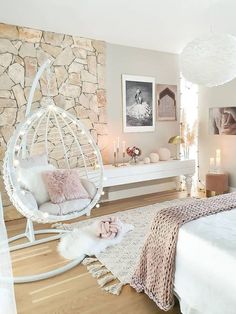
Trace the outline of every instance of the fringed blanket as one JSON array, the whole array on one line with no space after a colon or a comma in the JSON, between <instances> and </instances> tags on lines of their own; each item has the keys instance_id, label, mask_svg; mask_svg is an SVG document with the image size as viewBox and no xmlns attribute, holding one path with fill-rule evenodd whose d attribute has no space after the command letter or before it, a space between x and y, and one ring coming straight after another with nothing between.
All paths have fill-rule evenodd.
<instances>
[{"instance_id":1,"label":"fringed blanket","mask_svg":"<svg viewBox=\"0 0 236 314\"><path fill-rule=\"evenodd\" d=\"M200 200L182 205L175 206L164 209L157 213L152 225L150 233L143 248L137 268L132 278L131 285L139 292L143 291L163 310L168 311L174 304L173 288L175 269L175 258L177 241L179 228L186 223L196 219L236 208L236 193L232 193L228 194L206 199Z\"/></svg>"}]
</instances>

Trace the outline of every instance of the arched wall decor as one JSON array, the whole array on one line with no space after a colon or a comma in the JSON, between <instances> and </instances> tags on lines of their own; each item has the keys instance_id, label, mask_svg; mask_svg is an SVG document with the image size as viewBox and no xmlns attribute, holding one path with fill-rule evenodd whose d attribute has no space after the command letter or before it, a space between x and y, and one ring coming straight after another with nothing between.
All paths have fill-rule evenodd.
<instances>
[{"instance_id":1,"label":"arched wall decor","mask_svg":"<svg viewBox=\"0 0 236 314\"><path fill-rule=\"evenodd\" d=\"M157 84L157 119L161 121L174 121L177 119L176 114L176 100L177 86L173 85L171 85Z\"/></svg>"}]
</instances>

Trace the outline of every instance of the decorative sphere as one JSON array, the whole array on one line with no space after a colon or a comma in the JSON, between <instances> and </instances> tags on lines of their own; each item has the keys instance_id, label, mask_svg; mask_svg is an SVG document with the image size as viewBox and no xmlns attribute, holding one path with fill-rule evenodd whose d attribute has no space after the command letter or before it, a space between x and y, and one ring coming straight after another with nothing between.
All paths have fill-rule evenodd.
<instances>
[{"instance_id":1,"label":"decorative sphere","mask_svg":"<svg viewBox=\"0 0 236 314\"><path fill-rule=\"evenodd\" d=\"M157 163L159 160L159 155L156 153L151 153L149 156L151 163Z\"/></svg>"},{"instance_id":2,"label":"decorative sphere","mask_svg":"<svg viewBox=\"0 0 236 314\"><path fill-rule=\"evenodd\" d=\"M149 164L151 161L149 157L145 157L144 160L144 164Z\"/></svg>"},{"instance_id":3,"label":"decorative sphere","mask_svg":"<svg viewBox=\"0 0 236 314\"><path fill-rule=\"evenodd\" d=\"M164 147L163 147L158 150L159 158L161 161L165 161L169 160L171 155L170 150Z\"/></svg>"},{"instance_id":4,"label":"decorative sphere","mask_svg":"<svg viewBox=\"0 0 236 314\"><path fill-rule=\"evenodd\" d=\"M196 38L185 47L180 56L180 65L183 76L189 81L193 83L210 87L221 85L232 80L236 77L236 37L228 34L209 34L211 35L206 35L200 38Z\"/></svg>"}]
</instances>

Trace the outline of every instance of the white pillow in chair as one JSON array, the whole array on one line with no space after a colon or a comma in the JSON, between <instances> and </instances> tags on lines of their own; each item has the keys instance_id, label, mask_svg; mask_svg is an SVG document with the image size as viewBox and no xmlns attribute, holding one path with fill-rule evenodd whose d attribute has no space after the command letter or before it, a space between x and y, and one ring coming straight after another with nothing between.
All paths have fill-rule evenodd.
<instances>
[{"instance_id":1,"label":"white pillow in chair","mask_svg":"<svg viewBox=\"0 0 236 314\"><path fill-rule=\"evenodd\" d=\"M40 155L35 155L28 157L24 158L19 158L19 167L22 168L29 168L39 166L43 166L48 165L48 161L47 156L46 154L38 154Z\"/></svg>"},{"instance_id":2,"label":"white pillow in chair","mask_svg":"<svg viewBox=\"0 0 236 314\"><path fill-rule=\"evenodd\" d=\"M46 165L36 166L28 168L19 168L18 171L18 178L22 187L30 191L34 196L38 205L40 205L44 203L49 201L50 199L47 189L42 177L42 173L46 171L55 170L55 166L48 164Z\"/></svg>"}]
</instances>

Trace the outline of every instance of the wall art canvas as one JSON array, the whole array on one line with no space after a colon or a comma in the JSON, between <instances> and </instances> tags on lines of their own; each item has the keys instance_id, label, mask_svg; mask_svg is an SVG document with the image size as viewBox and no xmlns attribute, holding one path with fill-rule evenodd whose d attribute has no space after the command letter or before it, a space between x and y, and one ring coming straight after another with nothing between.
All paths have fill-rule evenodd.
<instances>
[{"instance_id":1,"label":"wall art canvas","mask_svg":"<svg viewBox=\"0 0 236 314\"><path fill-rule=\"evenodd\" d=\"M126 75L122 75L123 91L123 126L124 132L149 132L155 130L155 78L151 77L138 76Z\"/></svg>"},{"instance_id":2,"label":"wall art canvas","mask_svg":"<svg viewBox=\"0 0 236 314\"><path fill-rule=\"evenodd\" d=\"M236 106L234 107L218 107L210 108L209 111L209 132L210 134L219 135L236 135Z\"/></svg>"},{"instance_id":3,"label":"wall art canvas","mask_svg":"<svg viewBox=\"0 0 236 314\"><path fill-rule=\"evenodd\" d=\"M177 89L177 85L172 85L158 84L156 85L157 97L157 120L168 121L175 121L177 118L176 113L176 109Z\"/></svg>"}]
</instances>

